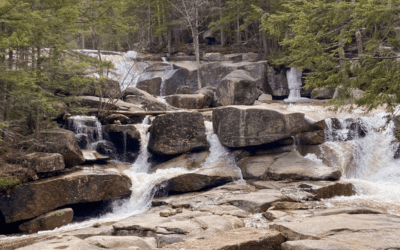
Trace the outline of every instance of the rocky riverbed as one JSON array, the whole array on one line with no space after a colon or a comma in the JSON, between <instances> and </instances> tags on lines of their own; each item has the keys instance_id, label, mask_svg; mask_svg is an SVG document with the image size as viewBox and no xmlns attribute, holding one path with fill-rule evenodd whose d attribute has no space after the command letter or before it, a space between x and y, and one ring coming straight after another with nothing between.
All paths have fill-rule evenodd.
<instances>
[{"instance_id":1,"label":"rocky riverbed","mask_svg":"<svg viewBox=\"0 0 400 250\"><path fill-rule=\"evenodd\" d=\"M324 101L333 97L334 91L318 90L315 99L301 101L294 104L276 100L288 95L289 89L285 74L255 57L248 55L224 56L209 54L204 67L205 88L196 91L191 64L180 61L173 63L154 63L146 69L136 86L126 89L121 100L113 103L112 111L107 117L85 116L64 117L58 130L42 131L42 142L33 153L7 158L7 169L15 175L27 176L25 183L13 185L0 194L1 228L0 249L9 249L180 249L273 249L296 250L329 249L400 249L399 232L400 212L398 168L399 144L395 136L397 129L397 118L390 120L381 108L367 114L362 110L334 112ZM98 96L81 96L82 102L93 114L100 101Z\"/></svg>"}]
</instances>

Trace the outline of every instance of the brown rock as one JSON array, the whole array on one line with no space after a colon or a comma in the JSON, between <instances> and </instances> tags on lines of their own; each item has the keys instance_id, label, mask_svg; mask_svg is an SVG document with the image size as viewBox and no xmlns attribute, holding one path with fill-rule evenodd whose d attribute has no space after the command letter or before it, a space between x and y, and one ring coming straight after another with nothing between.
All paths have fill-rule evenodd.
<instances>
[{"instance_id":1,"label":"brown rock","mask_svg":"<svg viewBox=\"0 0 400 250\"><path fill-rule=\"evenodd\" d=\"M24 155L24 159L23 166L32 169L37 173L41 173L52 172L62 170L66 167L65 166L64 160L62 155L58 153L47 153L35 152L37 153L32 153L25 156Z\"/></svg>"},{"instance_id":2,"label":"brown rock","mask_svg":"<svg viewBox=\"0 0 400 250\"><path fill-rule=\"evenodd\" d=\"M182 168L189 170L193 170L199 168L205 161L210 153L209 151L202 151L204 152L197 153L183 154L164 163L158 165L152 168L149 173L151 174L156 172L157 170L161 169Z\"/></svg>"},{"instance_id":3,"label":"brown rock","mask_svg":"<svg viewBox=\"0 0 400 250\"><path fill-rule=\"evenodd\" d=\"M170 105L178 108L187 109L201 109L205 107L206 105L206 96L202 94L177 94L173 95L170 95L163 98L170 104Z\"/></svg>"},{"instance_id":4,"label":"brown rock","mask_svg":"<svg viewBox=\"0 0 400 250\"><path fill-rule=\"evenodd\" d=\"M321 144L325 142L325 134L323 130L319 130L319 131L310 132L306 132L299 134L296 136L298 140L301 145L314 145Z\"/></svg>"},{"instance_id":5,"label":"brown rock","mask_svg":"<svg viewBox=\"0 0 400 250\"><path fill-rule=\"evenodd\" d=\"M19 230L23 233L35 233L39 231L43 231L52 230L58 227L60 227L68 224L72 221L73 217L73 210L70 208L64 208L66 209L56 210L40 216L32 220L25 222L19 226Z\"/></svg>"},{"instance_id":6,"label":"brown rock","mask_svg":"<svg viewBox=\"0 0 400 250\"><path fill-rule=\"evenodd\" d=\"M98 168L88 168L83 170L33 182L23 184L16 187L7 195L0 195L0 209L6 223L9 223L21 220L30 219L63 206L71 204L100 201L124 196L130 194L131 180L126 176L120 175L117 171L105 169L97 167Z\"/></svg>"}]
</instances>

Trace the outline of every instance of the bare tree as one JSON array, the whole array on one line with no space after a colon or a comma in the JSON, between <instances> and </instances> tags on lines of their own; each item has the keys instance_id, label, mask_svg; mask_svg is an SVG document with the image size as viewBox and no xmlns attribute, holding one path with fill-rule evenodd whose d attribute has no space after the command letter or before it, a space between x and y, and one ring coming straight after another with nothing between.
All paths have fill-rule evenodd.
<instances>
[{"instance_id":1,"label":"bare tree","mask_svg":"<svg viewBox=\"0 0 400 250\"><path fill-rule=\"evenodd\" d=\"M198 90L202 88L201 77L200 53L199 38L199 28L203 22L207 19L208 15L199 15L199 13L205 13L203 10L210 5L210 0L167 0L184 18L188 25L190 29L192 35L197 65Z\"/></svg>"}]
</instances>

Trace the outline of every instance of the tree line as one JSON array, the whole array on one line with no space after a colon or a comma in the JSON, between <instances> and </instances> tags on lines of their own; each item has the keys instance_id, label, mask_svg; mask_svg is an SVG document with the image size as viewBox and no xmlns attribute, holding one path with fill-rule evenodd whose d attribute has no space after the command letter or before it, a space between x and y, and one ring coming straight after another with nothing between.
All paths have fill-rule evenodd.
<instances>
[{"instance_id":1,"label":"tree line","mask_svg":"<svg viewBox=\"0 0 400 250\"><path fill-rule=\"evenodd\" d=\"M84 49L125 51L129 50L152 51L156 48L163 53L173 54L179 51L179 47L188 44L193 45L193 53L200 66L201 46L218 46L222 48L234 47L239 49L249 47L256 50L272 63L278 66L305 68L305 80L307 88L324 87L341 89L337 103L344 104L347 99L352 98L350 90L356 88L366 91L362 98L355 100L356 104L372 108L382 104L396 105L400 94L399 46L400 32L400 0L128 0L122 1L92 0L4 0L0 2L0 131L7 131L3 127L19 124L21 133L39 132L43 117L51 118L60 110L73 106L75 90L102 79L88 78L90 71L99 71L113 66L101 61L101 55L96 59L78 54L72 49Z\"/></svg>"}]
</instances>

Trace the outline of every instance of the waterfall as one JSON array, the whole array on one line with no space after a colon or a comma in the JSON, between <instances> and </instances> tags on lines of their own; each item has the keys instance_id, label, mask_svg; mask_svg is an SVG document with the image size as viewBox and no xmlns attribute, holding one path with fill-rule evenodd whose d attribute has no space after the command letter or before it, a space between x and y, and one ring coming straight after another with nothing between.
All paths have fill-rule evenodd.
<instances>
[{"instance_id":1,"label":"waterfall","mask_svg":"<svg viewBox=\"0 0 400 250\"><path fill-rule=\"evenodd\" d=\"M150 126L149 121L149 117L151 116L146 116L142 123L134 126L138 129L140 133L141 141L140 152L138 157L136 160L132 165L132 170L137 173L146 173L148 172L150 168L150 164L148 161L150 154L148 150L148 143L150 135L149 131L148 130Z\"/></svg>"},{"instance_id":2,"label":"waterfall","mask_svg":"<svg viewBox=\"0 0 400 250\"><path fill-rule=\"evenodd\" d=\"M165 96L166 94L165 86L166 82L166 79L168 79L178 70L174 70L173 68L173 65L167 61L168 60L164 57L162 57L162 61L170 66L169 70L165 73L163 75L161 78L162 78L161 86L160 87L160 96Z\"/></svg>"},{"instance_id":3,"label":"waterfall","mask_svg":"<svg viewBox=\"0 0 400 250\"><path fill-rule=\"evenodd\" d=\"M206 121L204 122L206 129L207 141L209 142L210 146L209 150L210 152L209 156L207 158L203 164L203 166L207 166L215 161L220 158L224 158L229 163L235 166L236 166L237 170L241 177L241 180L243 180L243 176L241 170L236 164L234 157L230 154L229 150L222 145L217 135L214 133L213 126L212 122Z\"/></svg>"},{"instance_id":4,"label":"waterfall","mask_svg":"<svg viewBox=\"0 0 400 250\"><path fill-rule=\"evenodd\" d=\"M353 159L355 167L355 171L350 175L344 175L343 178L353 183L356 187L357 195L350 197L339 197L332 199L332 202L344 202L347 204L354 203L357 205L365 205L379 207L388 212L400 214L400 159L395 159L395 155L399 145L394 133L394 125L392 121L387 121L388 114L383 112L370 117L362 117L357 120L357 127L348 119L329 119L325 120L327 124L325 134L327 140L326 144L338 151L348 150L341 144L345 139L353 148Z\"/></svg>"},{"instance_id":5,"label":"waterfall","mask_svg":"<svg viewBox=\"0 0 400 250\"><path fill-rule=\"evenodd\" d=\"M302 85L301 79L303 71L301 69L291 68L286 72L288 84L289 92L289 97L283 101L288 102L296 102L302 100L307 98L302 98L300 94L300 89Z\"/></svg>"},{"instance_id":6,"label":"waterfall","mask_svg":"<svg viewBox=\"0 0 400 250\"><path fill-rule=\"evenodd\" d=\"M68 119L66 123L66 128L74 132L76 136L81 147L85 149L89 149L93 150L99 142L103 141L102 128L101 124L95 116L73 116Z\"/></svg>"}]
</instances>

